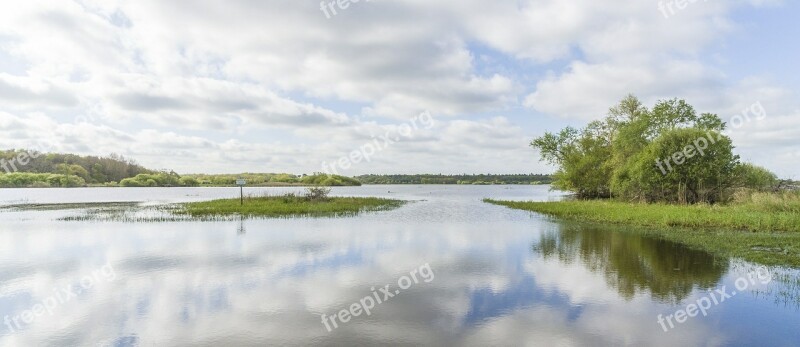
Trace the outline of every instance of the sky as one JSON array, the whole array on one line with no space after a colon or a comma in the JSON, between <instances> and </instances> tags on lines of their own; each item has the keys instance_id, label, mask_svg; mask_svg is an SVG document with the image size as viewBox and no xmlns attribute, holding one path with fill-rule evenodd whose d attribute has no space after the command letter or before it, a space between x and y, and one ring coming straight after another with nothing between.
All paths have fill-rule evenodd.
<instances>
[{"instance_id":1,"label":"sky","mask_svg":"<svg viewBox=\"0 0 800 347\"><path fill-rule=\"evenodd\" d=\"M0 148L23 148L89 155L120 154L152 169L170 169L182 173L283 172L306 173L329 170L346 175L406 173L549 173L553 171L528 144L533 138L569 125L579 127L605 116L608 109L628 94L634 94L650 106L660 99L684 98L700 112L712 112L727 122L755 104L762 105L768 116L739 123L730 133L741 159L766 167L784 178L800 179L800 23L800 3L776 0L685 0L607 1L579 0L412 0L310 1L306 0L62 1L27 1L0 3Z\"/></svg>"}]
</instances>

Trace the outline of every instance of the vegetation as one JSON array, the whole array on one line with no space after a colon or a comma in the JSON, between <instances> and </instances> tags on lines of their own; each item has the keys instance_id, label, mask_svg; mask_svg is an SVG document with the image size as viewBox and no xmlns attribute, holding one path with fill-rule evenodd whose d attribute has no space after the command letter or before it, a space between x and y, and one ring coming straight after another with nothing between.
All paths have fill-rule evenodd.
<instances>
[{"instance_id":1,"label":"vegetation","mask_svg":"<svg viewBox=\"0 0 800 347\"><path fill-rule=\"evenodd\" d=\"M181 177L191 181L197 186L234 186L237 179L242 178L247 180L248 186L360 186L361 182L352 178L336 175L330 175L322 173L318 173L311 175L276 174L266 173L262 174L250 173L235 175L213 175L201 174L185 175Z\"/></svg>"},{"instance_id":2,"label":"vegetation","mask_svg":"<svg viewBox=\"0 0 800 347\"><path fill-rule=\"evenodd\" d=\"M157 173L136 175L135 177L123 179L119 184L122 187L171 187L182 186L188 181L184 180L183 181L181 176L174 172L161 172Z\"/></svg>"},{"instance_id":3,"label":"vegetation","mask_svg":"<svg viewBox=\"0 0 800 347\"><path fill-rule=\"evenodd\" d=\"M485 200L486 202L523 210L533 211L566 219L659 228L635 230L639 232L678 242L722 256L731 256L768 265L784 265L800 267L800 199L800 192L786 192L773 193L746 191L740 191L734 194L733 201L726 205L711 205L705 204L687 205L651 204L629 203L611 200L544 202L520 202Z\"/></svg>"},{"instance_id":4,"label":"vegetation","mask_svg":"<svg viewBox=\"0 0 800 347\"><path fill-rule=\"evenodd\" d=\"M613 197L627 201L683 203L715 203L729 201L737 188L764 190L774 187L777 181L774 175L765 169L739 162L739 157L733 154L733 145L729 137L722 134L726 126L717 115L706 113L698 115L692 106L681 100L660 101L651 109L646 108L635 96L628 96L610 110L605 120L592 122L580 131L569 126L556 134L548 132L532 141L531 145L540 151L542 159L558 167L553 184L555 188L576 193L579 198L608 198Z\"/></svg>"},{"instance_id":5,"label":"vegetation","mask_svg":"<svg viewBox=\"0 0 800 347\"><path fill-rule=\"evenodd\" d=\"M0 188L38 188L61 187L105 186L138 187L186 187L209 186L234 186L238 178L247 179L248 185L257 186L358 186L362 184L353 178L319 173L313 175L271 174L213 175L180 175L172 171L159 171L149 170L139 165L135 161L113 154L108 157L82 156L70 154L42 153L30 150L0 150Z\"/></svg>"},{"instance_id":6,"label":"vegetation","mask_svg":"<svg viewBox=\"0 0 800 347\"><path fill-rule=\"evenodd\" d=\"M82 181L78 186L89 184L100 185L118 182L126 178L132 177L142 173L153 173L131 160L127 159L119 155L113 154L107 157L87 156L81 156L70 154L44 153L28 150L6 150L0 152L0 160L5 162L8 169L2 171L8 174L20 173L47 174L55 174L65 176L74 176L81 179L67 178L71 184ZM21 186L17 184L25 177L24 180L34 179L39 186L55 186L48 181L46 176L15 176L4 179L0 177L0 187L25 187L30 185ZM25 158L25 165L19 164L16 160L21 156ZM6 186L7 181L16 181Z\"/></svg>"},{"instance_id":7,"label":"vegetation","mask_svg":"<svg viewBox=\"0 0 800 347\"><path fill-rule=\"evenodd\" d=\"M24 188L28 187L45 188L56 187L56 188L79 187L87 185L85 180L79 176L59 174L39 173L9 173L7 174L0 174L0 187L5 188Z\"/></svg>"},{"instance_id":8,"label":"vegetation","mask_svg":"<svg viewBox=\"0 0 800 347\"><path fill-rule=\"evenodd\" d=\"M305 196L307 200L312 201L323 201L329 199L328 196L332 190L330 188L322 187L310 187L306 189L306 194Z\"/></svg>"},{"instance_id":9,"label":"vegetation","mask_svg":"<svg viewBox=\"0 0 800 347\"><path fill-rule=\"evenodd\" d=\"M363 212L388 210L401 206L403 201L368 197L364 198L350 197L327 197L328 190L324 188L310 188L305 196L299 196L292 193L280 196L246 197L242 206L239 199L227 199L183 204L183 210L177 212L196 217L208 217L236 215L254 217L280 217L303 216L317 217L351 215Z\"/></svg>"},{"instance_id":10,"label":"vegetation","mask_svg":"<svg viewBox=\"0 0 800 347\"><path fill-rule=\"evenodd\" d=\"M480 185L503 184L549 184L552 180L549 175L535 174L521 174L499 175L486 174L474 175L446 175L438 174L436 175L367 175L357 176L356 179L365 184L465 184Z\"/></svg>"}]
</instances>

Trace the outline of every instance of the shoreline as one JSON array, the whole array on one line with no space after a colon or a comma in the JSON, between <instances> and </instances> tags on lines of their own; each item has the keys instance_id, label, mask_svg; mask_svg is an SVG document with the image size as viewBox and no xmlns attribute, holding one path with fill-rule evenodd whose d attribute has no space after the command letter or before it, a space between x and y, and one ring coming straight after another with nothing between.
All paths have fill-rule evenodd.
<instances>
[{"instance_id":1,"label":"shoreline","mask_svg":"<svg viewBox=\"0 0 800 347\"><path fill-rule=\"evenodd\" d=\"M737 258L764 265L800 268L800 214L788 212L769 212L753 210L742 206L700 206L646 205L607 201L520 202L483 199L487 203L537 213L565 220L639 227L636 231L627 231L677 242L719 256Z\"/></svg>"}]
</instances>

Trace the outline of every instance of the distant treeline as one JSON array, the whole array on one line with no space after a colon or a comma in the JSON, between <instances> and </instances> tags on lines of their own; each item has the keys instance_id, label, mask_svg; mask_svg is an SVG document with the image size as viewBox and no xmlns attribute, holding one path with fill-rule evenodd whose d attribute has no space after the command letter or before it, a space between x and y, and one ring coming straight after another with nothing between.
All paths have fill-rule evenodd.
<instances>
[{"instance_id":1,"label":"distant treeline","mask_svg":"<svg viewBox=\"0 0 800 347\"><path fill-rule=\"evenodd\" d=\"M319 173L311 175L298 175L283 173L278 174L274 173L245 173L243 174L220 174L216 175L204 174L200 174L184 175L183 178L192 180L198 186L231 186L235 185L237 179L241 178L247 180L247 186L274 186L311 185L334 186L360 186L361 182L349 177Z\"/></svg>"},{"instance_id":2,"label":"distant treeline","mask_svg":"<svg viewBox=\"0 0 800 347\"><path fill-rule=\"evenodd\" d=\"M424 175L364 175L354 177L359 181L365 184L451 184L474 185L511 184L548 184L552 182L552 178L550 175L538 174L514 174L502 175L488 174L468 175L466 174L458 175L426 174Z\"/></svg>"},{"instance_id":3,"label":"distant treeline","mask_svg":"<svg viewBox=\"0 0 800 347\"><path fill-rule=\"evenodd\" d=\"M0 150L0 187L68 187L92 185L115 185L121 180L141 174L154 172L139 165L134 161L114 154L107 157L87 156L80 156L72 154L42 153L28 150Z\"/></svg>"},{"instance_id":4,"label":"distant treeline","mask_svg":"<svg viewBox=\"0 0 800 347\"><path fill-rule=\"evenodd\" d=\"M185 187L208 186L233 186L238 178L246 178L248 186L312 185L335 186L358 186L360 182L352 178L334 175L319 174L309 175L277 174L267 173L263 174L215 175L180 175L173 171L158 171L146 169L132 160L113 154L107 157L81 156L72 154L42 153L30 150L0 150L0 188L30 188L104 186L117 187Z\"/></svg>"}]
</instances>

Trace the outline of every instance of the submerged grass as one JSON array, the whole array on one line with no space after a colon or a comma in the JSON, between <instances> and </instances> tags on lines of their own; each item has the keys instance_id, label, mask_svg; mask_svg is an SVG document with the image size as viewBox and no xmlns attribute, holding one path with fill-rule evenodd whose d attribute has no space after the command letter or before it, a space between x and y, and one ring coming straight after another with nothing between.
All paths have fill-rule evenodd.
<instances>
[{"instance_id":1,"label":"submerged grass","mask_svg":"<svg viewBox=\"0 0 800 347\"><path fill-rule=\"evenodd\" d=\"M246 197L242 206L239 199L225 199L200 202L186 203L175 213L188 215L194 217L216 217L235 216L258 217L291 217L295 216L314 217L342 216L353 215L363 212L381 211L393 209L403 205L404 201L370 197L333 197L313 200L308 198L289 194L290 195L276 196Z\"/></svg>"},{"instance_id":2,"label":"submerged grass","mask_svg":"<svg viewBox=\"0 0 800 347\"><path fill-rule=\"evenodd\" d=\"M327 198L314 200L289 194L284 196L245 197L244 207L240 205L240 199L226 199L200 202L156 205L125 205L103 206L99 208L85 208L78 214L57 218L61 221L96 222L177 222L192 221L211 222L232 221L244 218L284 218L307 217L340 217L353 216L363 212L374 212L392 209L403 205L405 201L374 198Z\"/></svg>"},{"instance_id":3,"label":"submerged grass","mask_svg":"<svg viewBox=\"0 0 800 347\"><path fill-rule=\"evenodd\" d=\"M41 204L43 203L35 204L19 204L0 206L0 210L25 211L49 211L66 210L81 209L104 208L121 208L134 207L138 205L138 202L104 202L100 203L94 202L88 203L61 203Z\"/></svg>"},{"instance_id":4,"label":"submerged grass","mask_svg":"<svg viewBox=\"0 0 800 347\"><path fill-rule=\"evenodd\" d=\"M597 201L520 202L485 199L485 202L517 209L531 211L566 219L647 227L638 229L637 232L685 244L690 247L704 250L719 256L734 257L762 264L800 268L800 210L796 193L789 193L789 198L771 198L769 204L750 201L743 201L723 206L696 205L692 206L657 204L641 204L612 201ZM761 195L755 195L755 201L768 199Z\"/></svg>"}]
</instances>

